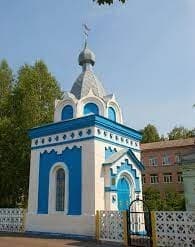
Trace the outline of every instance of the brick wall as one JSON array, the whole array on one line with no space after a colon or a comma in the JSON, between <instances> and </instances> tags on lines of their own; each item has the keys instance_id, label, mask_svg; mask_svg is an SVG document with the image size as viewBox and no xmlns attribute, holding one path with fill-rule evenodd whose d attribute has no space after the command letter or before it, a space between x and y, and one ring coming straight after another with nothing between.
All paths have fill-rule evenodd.
<instances>
[{"instance_id":1,"label":"brick wall","mask_svg":"<svg viewBox=\"0 0 195 247\"><path fill-rule=\"evenodd\" d=\"M143 189L146 189L148 187L152 187L159 190L162 196L166 190L171 190L176 191L179 193L183 193L183 183L180 181L178 181L178 175L182 173L181 166L177 159L178 159L179 155L195 152L195 146L193 141L192 145L174 146L167 145L168 147L161 145L160 146L158 141L156 144L156 149L154 144L152 149L147 149L147 144L142 144L141 147L142 151L141 154L141 158L143 163L145 167L145 170L142 175L145 177L145 183L143 183ZM165 173L166 175L171 174L173 180L169 183L165 183L164 178ZM158 176L158 183L151 183L151 178L150 176L155 174ZM163 164L163 156L166 154L169 160L169 164ZM155 159L155 165L151 165L149 161L151 158Z\"/></svg>"}]
</instances>

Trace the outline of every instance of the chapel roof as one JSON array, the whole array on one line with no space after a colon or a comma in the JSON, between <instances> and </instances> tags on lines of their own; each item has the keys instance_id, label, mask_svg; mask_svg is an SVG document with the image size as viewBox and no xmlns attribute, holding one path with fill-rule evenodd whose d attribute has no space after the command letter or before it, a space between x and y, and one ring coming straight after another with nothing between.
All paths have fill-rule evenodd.
<instances>
[{"instance_id":1,"label":"chapel roof","mask_svg":"<svg viewBox=\"0 0 195 247\"><path fill-rule=\"evenodd\" d=\"M88 95L89 91L92 90L93 94L98 97L103 98L106 94L105 90L101 82L95 75L92 69L92 65L93 67L95 63L95 54L87 47L87 43L86 42L84 48L79 55L78 62L81 67L82 65L82 72L78 77L74 83L72 87L71 92L77 99L80 99Z\"/></svg>"},{"instance_id":2,"label":"chapel roof","mask_svg":"<svg viewBox=\"0 0 195 247\"><path fill-rule=\"evenodd\" d=\"M117 161L121 158L126 154L131 157L131 158L139 168L139 169L144 170L144 166L143 165L137 158L133 152L130 148L124 148L119 151L113 154L105 160L103 164L104 166L107 165L111 165Z\"/></svg>"}]
</instances>

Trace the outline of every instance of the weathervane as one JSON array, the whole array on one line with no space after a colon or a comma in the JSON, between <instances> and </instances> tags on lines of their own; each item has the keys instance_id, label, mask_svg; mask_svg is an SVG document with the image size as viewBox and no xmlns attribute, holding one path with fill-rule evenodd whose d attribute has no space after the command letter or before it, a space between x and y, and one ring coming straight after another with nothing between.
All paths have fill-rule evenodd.
<instances>
[{"instance_id":1,"label":"weathervane","mask_svg":"<svg viewBox=\"0 0 195 247\"><path fill-rule=\"evenodd\" d=\"M86 25L88 24L83 24L84 31L85 39L85 48L87 45L87 41L89 34L89 32L92 30Z\"/></svg>"}]
</instances>

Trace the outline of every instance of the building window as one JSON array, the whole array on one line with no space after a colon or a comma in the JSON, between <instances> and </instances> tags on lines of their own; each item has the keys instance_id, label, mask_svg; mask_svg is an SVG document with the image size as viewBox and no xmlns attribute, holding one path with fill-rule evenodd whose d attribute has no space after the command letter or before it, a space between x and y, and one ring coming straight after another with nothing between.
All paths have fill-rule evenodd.
<instances>
[{"instance_id":1,"label":"building window","mask_svg":"<svg viewBox=\"0 0 195 247\"><path fill-rule=\"evenodd\" d=\"M164 178L164 183L171 183L172 181L172 174L170 173L165 173L167 174L163 174Z\"/></svg>"},{"instance_id":2,"label":"building window","mask_svg":"<svg viewBox=\"0 0 195 247\"><path fill-rule=\"evenodd\" d=\"M108 110L108 118L112 120L112 121L116 121L116 114L114 109L112 108L114 107L109 107Z\"/></svg>"},{"instance_id":3,"label":"building window","mask_svg":"<svg viewBox=\"0 0 195 247\"><path fill-rule=\"evenodd\" d=\"M177 174L178 178L178 183L183 183L183 181L182 172L178 172Z\"/></svg>"},{"instance_id":4,"label":"building window","mask_svg":"<svg viewBox=\"0 0 195 247\"><path fill-rule=\"evenodd\" d=\"M166 153L164 156L163 154L162 160L162 164L165 165L169 165L170 163L169 157Z\"/></svg>"},{"instance_id":5,"label":"building window","mask_svg":"<svg viewBox=\"0 0 195 247\"><path fill-rule=\"evenodd\" d=\"M61 116L61 120L66 120L74 118L73 117L73 107L71 105L67 105L63 108Z\"/></svg>"},{"instance_id":6,"label":"building window","mask_svg":"<svg viewBox=\"0 0 195 247\"><path fill-rule=\"evenodd\" d=\"M61 168L57 170L56 175L56 211L64 211L65 205L64 206L65 202L65 174L64 169Z\"/></svg>"},{"instance_id":7,"label":"building window","mask_svg":"<svg viewBox=\"0 0 195 247\"><path fill-rule=\"evenodd\" d=\"M157 158L156 157L153 157L149 158L149 165L152 166L157 166L158 164Z\"/></svg>"},{"instance_id":8,"label":"building window","mask_svg":"<svg viewBox=\"0 0 195 247\"><path fill-rule=\"evenodd\" d=\"M84 107L84 113L83 111L84 115L94 114L99 115L99 111L98 106L94 103L87 103Z\"/></svg>"},{"instance_id":9,"label":"building window","mask_svg":"<svg viewBox=\"0 0 195 247\"><path fill-rule=\"evenodd\" d=\"M142 184L145 184L146 182L146 178L144 173L142 176Z\"/></svg>"},{"instance_id":10,"label":"building window","mask_svg":"<svg viewBox=\"0 0 195 247\"><path fill-rule=\"evenodd\" d=\"M158 179L158 175L156 174L151 174L150 177L150 183L153 184L157 184L159 182Z\"/></svg>"},{"instance_id":11,"label":"building window","mask_svg":"<svg viewBox=\"0 0 195 247\"><path fill-rule=\"evenodd\" d=\"M180 162L181 164L181 158L180 154L176 154L175 157L175 163L179 164Z\"/></svg>"}]
</instances>

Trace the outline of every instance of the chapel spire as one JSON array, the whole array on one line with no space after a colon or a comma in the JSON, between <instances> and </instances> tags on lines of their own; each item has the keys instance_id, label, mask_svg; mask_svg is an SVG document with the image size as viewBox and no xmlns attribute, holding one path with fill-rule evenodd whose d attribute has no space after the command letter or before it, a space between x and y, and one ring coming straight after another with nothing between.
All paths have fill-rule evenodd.
<instances>
[{"instance_id":1,"label":"chapel spire","mask_svg":"<svg viewBox=\"0 0 195 247\"><path fill-rule=\"evenodd\" d=\"M78 62L81 67L82 65L82 72L79 76L74 83L72 87L71 92L77 99L80 99L88 95L89 91L91 90L95 96L102 98L106 95L105 89L104 88L99 80L95 75L92 69L92 65L93 67L95 63L95 55L91 49L90 50L88 46L87 39L88 34L86 31L85 35L86 35L83 49L80 53L78 58ZM88 30L89 32L89 27Z\"/></svg>"}]
</instances>

